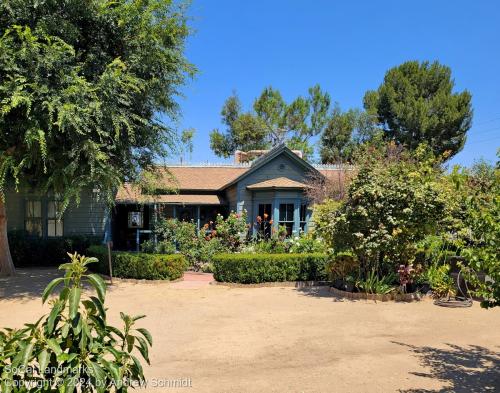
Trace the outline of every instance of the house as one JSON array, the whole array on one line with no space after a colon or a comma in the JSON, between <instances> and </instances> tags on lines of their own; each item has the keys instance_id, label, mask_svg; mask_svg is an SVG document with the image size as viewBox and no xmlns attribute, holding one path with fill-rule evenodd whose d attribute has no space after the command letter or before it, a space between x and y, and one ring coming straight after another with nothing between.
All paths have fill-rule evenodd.
<instances>
[{"instance_id":1,"label":"house","mask_svg":"<svg viewBox=\"0 0 500 393\"><path fill-rule=\"evenodd\" d=\"M311 212L305 192L309 177L341 179L339 169L333 166L315 166L302 159L300 152L291 150L282 144L268 151L235 152L234 164L170 165L155 179L154 192L147 193L135 185L126 183L117 192L114 207L110 210L100 198L97 188L82 194L81 204L69 206L60 222L56 218L58 201L50 196L38 197L27 194L7 194L7 209L9 230L25 230L34 235L51 237L58 236L85 235L102 236L103 241L112 240L116 249L136 249L141 242L150 237L152 225L160 217L194 221L200 229L204 224L215 220L217 214L227 215L231 210L240 213L245 209L253 232L257 230L257 216L274 226L284 225L289 235L308 230Z\"/></svg>"}]
</instances>

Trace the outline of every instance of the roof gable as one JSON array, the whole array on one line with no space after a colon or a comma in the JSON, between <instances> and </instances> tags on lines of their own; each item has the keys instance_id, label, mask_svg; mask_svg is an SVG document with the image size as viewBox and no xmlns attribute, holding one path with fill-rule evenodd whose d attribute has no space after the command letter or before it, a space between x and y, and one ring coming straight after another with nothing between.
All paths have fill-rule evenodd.
<instances>
[{"instance_id":1,"label":"roof gable","mask_svg":"<svg viewBox=\"0 0 500 393\"><path fill-rule=\"evenodd\" d=\"M260 157L253 162L249 169L238 176L238 177L226 184L224 188L228 187L237 183L258 170L279 156L284 155L303 168L305 172L313 173L321 176L321 173L319 171L306 161L299 157L290 149L283 144L282 144L270 150L270 152Z\"/></svg>"}]
</instances>

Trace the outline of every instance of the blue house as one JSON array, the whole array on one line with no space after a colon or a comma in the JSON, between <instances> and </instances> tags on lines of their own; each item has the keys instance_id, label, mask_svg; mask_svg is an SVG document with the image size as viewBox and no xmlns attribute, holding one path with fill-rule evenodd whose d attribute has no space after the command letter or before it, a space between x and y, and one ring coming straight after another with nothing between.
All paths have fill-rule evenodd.
<instances>
[{"instance_id":1,"label":"blue house","mask_svg":"<svg viewBox=\"0 0 500 393\"><path fill-rule=\"evenodd\" d=\"M259 220L275 227L281 225L285 226L289 235L308 230L311 213L310 205L306 195L309 179L325 177L341 180L339 169L332 166L315 166L302 159L301 152L289 150L284 144L270 150L236 151L233 164L170 165L161 172L153 193L146 193L133 184L126 183L117 192L114 207L110 209L100 197L97 188L82 194L80 205L69 205L61 220L57 220L58 200L50 196L38 196L27 193L7 195L8 230L24 230L35 236L52 237L78 235L102 236L103 241L112 240L116 249L136 249L141 242L149 238L154 222L161 217L194 221L200 229L204 224L215 220L217 214L227 215L231 210L240 213L245 209L253 231L259 230Z\"/></svg>"}]
</instances>

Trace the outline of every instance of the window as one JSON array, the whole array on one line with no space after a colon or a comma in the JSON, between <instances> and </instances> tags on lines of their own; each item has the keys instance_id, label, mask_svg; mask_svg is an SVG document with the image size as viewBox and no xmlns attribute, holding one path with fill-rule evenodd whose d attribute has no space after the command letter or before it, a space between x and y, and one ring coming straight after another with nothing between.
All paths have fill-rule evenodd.
<instances>
[{"instance_id":1,"label":"window","mask_svg":"<svg viewBox=\"0 0 500 393\"><path fill-rule=\"evenodd\" d=\"M259 231L262 236L267 239L271 237L272 219L272 204L259 204L258 209L258 219Z\"/></svg>"},{"instance_id":2,"label":"window","mask_svg":"<svg viewBox=\"0 0 500 393\"><path fill-rule=\"evenodd\" d=\"M59 237L63 236L64 229L64 225L63 220L61 215L62 209L62 202L56 201L48 201L47 206L47 237Z\"/></svg>"},{"instance_id":3,"label":"window","mask_svg":"<svg viewBox=\"0 0 500 393\"><path fill-rule=\"evenodd\" d=\"M282 226L286 226L287 236L291 236L293 231L294 219L294 204L292 203L287 203L285 204L280 204L279 211L279 225Z\"/></svg>"},{"instance_id":4,"label":"window","mask_svg":"<svg viewBox=\"0 0 500 393\"><path fill-rule=\"evenodd\" d=\"M35 236L42 236L42 217L41 200L27 200L25 206L25 228L28 234Z\"/></svg>"},{"instance_id":5,"label":"window","mask_svg":"<svg viewBox=\"0 0 500 393\"><path fill-rule=\"evenodd\" d=\"M300 207L300 228L302 232L305 232L307 223L307 213L308 207L307 205L303 203Z\"/></svg>"}]
</instances>

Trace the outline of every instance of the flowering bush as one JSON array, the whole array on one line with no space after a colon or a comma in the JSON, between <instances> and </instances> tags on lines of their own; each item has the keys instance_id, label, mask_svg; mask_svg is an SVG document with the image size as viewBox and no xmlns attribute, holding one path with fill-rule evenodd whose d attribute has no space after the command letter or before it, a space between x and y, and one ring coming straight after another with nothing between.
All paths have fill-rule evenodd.
<instances>
[{"instance_id":1,"label":"flowering bush","mask_svg":"<svg viewBox=\"0 0 500 393\"><path fill-rule=\"evenodd\" d=\"M289 253L326 253L326 247L322 239L318 238L311 234L307 234L301 233L300 236L291 237L290 241Z\"/></svg>"},{"instance_id":2,"label":"flowering bush","mask_svg":"<svg viewBox=\"0 0 500 393\"><path fill-rule=\"evenodd\" d=\"M345 202L327 202L324 207L317 208L314 215L316 230L328 247L340 251L352 251L360 262L362 274L366 276L369 272L375 271L381 276L393 273L398 265L412 263L416 254L416 243L429 234L435 233L443 214L446 198L440 193L439 182L443 175L437 161L433 158L425 147L419 147L414 154L406 152L391 144L380 151L373 150L359 166L358 175L350 185Z\"/></svg>"},{"instance_id":3,"label":"flowering bush","mask_svg":"<svg viewBox=\"0 0 500 393\"><path fill-rule=\"evenodd\" d=\"M216 229L213 235L220 239L222 246L226 248L229 251L238 251L247 238L248 233L247 214L245 209L241 214L239 213L231 212L225 220L221 214L217 215L216 222Z\"/></svg>"}]
</instances>

